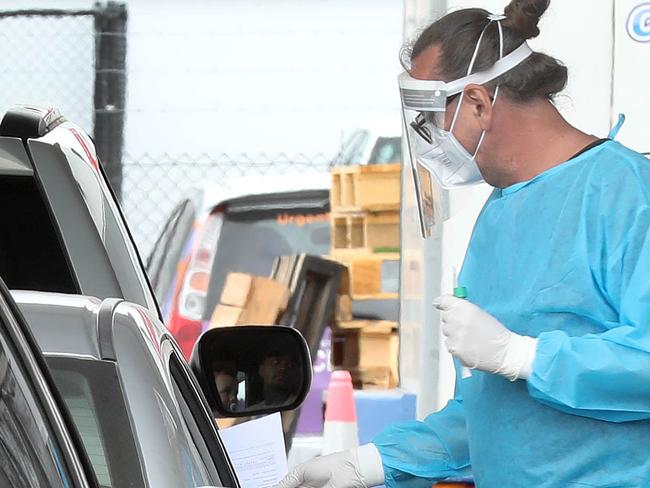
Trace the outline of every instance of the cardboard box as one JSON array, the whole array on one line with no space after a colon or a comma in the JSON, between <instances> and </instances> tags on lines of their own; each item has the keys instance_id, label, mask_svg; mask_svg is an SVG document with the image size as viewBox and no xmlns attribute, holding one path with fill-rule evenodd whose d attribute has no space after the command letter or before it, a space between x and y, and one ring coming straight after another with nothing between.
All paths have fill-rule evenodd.
<instances>
[{"instance_id":1,"label":"cardboard box","mask_svg":"<svg viewBox=\"0 0 650 488\"><path fill-rule=\"evenodd\" d=\"M286 309L290 294L287 286L270 278L254 276L242 273L230 273L226 279L220 302L215 308L210 321L210 327L218 327L247 324L254 325L271 325L276 324L279 316Z\"/></svg>"},{"instance_id":2,"label":"cardboard box","mask_svg":"<svg viewBox=\"0 0 650 488\"><path fill-rule=\"evenodd\" d=\"M239 319L239 324L268 325L275 324L280 314L286 309L290 294L288 288L284 285L270 278L254 277L252 281L247 302Z\"/></svg>"},{"instance_id":3,"label":"cardboard box","mask_svg":"<svg viewBox=\"0 0 650 488\"><path fill-rule=\"evenodd\" d=\"M233 273L228 274L226 278L220 299L220 304L242 308L246 306L253 281L253 276L245 273Z\"/></svg>"},{"instance_id":4,"label":"cardboard box","mask_svg":"<svg viewBox=\"0 0 650 488\"><path fill-rule=\"evenodd\" d=\"M215 308L211 317L209 325L209 328L231 326L240 324L239 319L242 313L243 309L239 307L235 307L227 305L218 304Z\"/></svg>"}]
</instances>

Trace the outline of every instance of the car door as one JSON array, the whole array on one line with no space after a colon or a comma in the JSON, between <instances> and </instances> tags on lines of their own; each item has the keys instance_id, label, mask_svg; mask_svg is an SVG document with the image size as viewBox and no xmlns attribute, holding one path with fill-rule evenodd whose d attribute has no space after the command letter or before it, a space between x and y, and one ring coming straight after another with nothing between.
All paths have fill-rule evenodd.
<instances>
[{"instance_id":1,"label":"car door","mask_svg":"<svg viewBox=\"0 0 650 488\"><path fill-rule=\"evenodd\" d=\"M89 468L89 463L84 451L80 447L79 439L60 402L40 352L29 330L2 280L0 278L0 460L0 486L9 486L16 488L83 488L100 486Z\"/></svg>"},{"instance_id":2,"label":"car door","mask_svg":"<svg viewBox=\"0 0 650 488\"><path fill-rule=\"evenodd\" d=\"M210 413L207 403L195 378L182 358L182 354L176 345L168 338L163 341L162 347L173 394L181 419L182 429L191 449L194 460L200 471L204 471L211 486L218 486L239 487L239 481L234 473L233 468L224 446L216 432L214 418Z\"/></svg>"}]
</instances>

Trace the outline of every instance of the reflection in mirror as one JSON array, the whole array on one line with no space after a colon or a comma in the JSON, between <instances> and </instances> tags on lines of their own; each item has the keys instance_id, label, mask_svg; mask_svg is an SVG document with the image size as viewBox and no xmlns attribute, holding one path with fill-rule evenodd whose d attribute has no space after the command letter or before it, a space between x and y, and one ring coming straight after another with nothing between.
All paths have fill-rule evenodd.
<instances>
[{"instance_id":1,"label":"reflection in mirror","mask_svg":"<svg viewBox=\"0 0 650 488\"><path fill-rule=\"evenodd\" d=\"M282 349L278 343L262 349L257 368L257 381L262 392L260 402L260 406L269 407L274 407L280 405L288 405L295 401L297 392L301 383L302 377L299 367L299 363L291 353L291 350Z\"/></svg>"},{"instance_id":2,"label":"reflection in mirror","mask_svg":"<svg viewBox=\"0 0 650 488\"><path fill-rule=\"evenodd\" d=\"M233 361L215 361L213 364L213 371L215 386L221 402L228 410L236 411L240 410L244 401L242 393L239 390L239 373ZM245 386L245 380L240 382Z\"/></svg>"},{"instance_id":3,"label":"reflection in mirror","mask_svg":"<svg viewBox=\"0 0 650 488\"><path fill-rule=\"evenodd\" d=\"M205 333L201 338L197 349L199 357L191 359L196 372L197 363L203 365L202 371L203 377L210 382L208 397L212 397L213 408L226 416L240 416L296 408L300 404L309 388L311 377L309 354L303 338L295 330L285 327L274 327L270 326L256 327L239 326L234 328L213 329Z\"/></svg>"}]
</instances>

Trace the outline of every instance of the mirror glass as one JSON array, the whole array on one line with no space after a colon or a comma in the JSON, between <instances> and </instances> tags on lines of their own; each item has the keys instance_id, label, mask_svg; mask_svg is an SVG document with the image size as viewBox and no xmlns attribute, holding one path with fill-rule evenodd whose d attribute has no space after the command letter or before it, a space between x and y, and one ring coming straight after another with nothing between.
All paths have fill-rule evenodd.
<instances>
[{"instance_id":1,"label":"mirror glass","mask_svg":"<svg viewBox=\"0 0 650 488\"><path fill-rule=\"evenodd\" d=\"M305 343L301 336L294 330L284 327L238 327L216 329L206 332L202 338L201 363L203 367L204 380L210 383L211 396L216 409L225 415L238 416L296 408L308 390L310 381L310 364ZM285 333L280 333L278 329L285 329ZM252 333L252 329L257 329L257 333ZM205 337L212 331L211 337Z\"/></svg>"}]
</instances>

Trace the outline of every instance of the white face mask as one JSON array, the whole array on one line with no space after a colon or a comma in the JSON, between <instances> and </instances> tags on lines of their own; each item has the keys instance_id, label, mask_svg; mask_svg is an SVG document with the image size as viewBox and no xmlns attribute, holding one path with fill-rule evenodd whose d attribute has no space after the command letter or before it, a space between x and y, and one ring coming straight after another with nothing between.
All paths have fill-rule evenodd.
<instances>
[{"instance_id":1,"label":"white face mask","mask_svg":"<svg viewBox=\"0 0 650 488\"><path fill-rule=\"evenodd\" d=\"M483 179L475 160L476 153L472 156L456 138L450 130L449 132L439 129L434 129L437 133L433 138L432 143L428 143L419 137L414 138L415 146L414 150L418 163L432 173L441 187L446 188L451 188L481 183ZM480 146L480 142L477 151Z\"/></svg>"}]
</instances>

